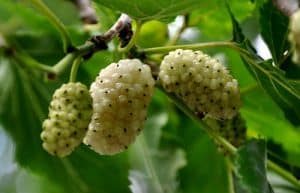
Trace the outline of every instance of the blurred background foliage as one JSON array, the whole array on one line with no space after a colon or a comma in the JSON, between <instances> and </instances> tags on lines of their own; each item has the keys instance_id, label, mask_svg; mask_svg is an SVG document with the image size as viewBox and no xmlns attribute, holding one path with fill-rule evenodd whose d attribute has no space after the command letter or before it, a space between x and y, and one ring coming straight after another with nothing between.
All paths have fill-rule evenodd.
<instances>
[{"instance_id":1,"label":"blurred background foliage","mask_svg":"<svg viewBox=\"0 0 300 193\"><path fill-rule=\"evenodd\" d=\"M143 133L127 151L115 156L101 156L82 145L71 156L61 159L49 155L42 149L40 137L41 123L47 114L47 108L53 92L59 85L68 80L68 71L53 81L46 80L43 73L18 62L12 57L7 57L6 53L0 51L0 193L33 193L37 192L50 193L74 192L83 193L108 193L131 192L136 193L177 192L192 193L203 192L207 193L228 192L228 182L224 157L220 154L210 138L199 126L184 114L160 91L156 91L149 110L149 116ZM94 0L93 4L100 23L93 26L82 25L77 8L68 0L44 0L45 4L59 17L66 26L75 45L82 45L91 35L101 34L111 27L122 11L134 18L145 22L136 45L143 47L153 47L165 45L183 25L182 32L179 37L178 44L203 42L232 39L232 28L231 19L223 0L202 1L198 0L164 0L160 1L144 0L119 0L115 1L105 0ZM226 49L212 48L205 51L218 58L228 67L241 86L243 104L241 112L247 123L248 136L266 139L269 153L289 166L300 166L300 127L284 115L291 109L283 109L269 93L259 86L239 57L238 53ZM52 66L64 56L61 39L58 32L40 12L27 0L0 0L0 47L5 44L17 50L22 50L40 62ZM242 27L245 34L257 48L261 56L268 58L275 56L275 62L280 59L282 53L290 47L283 35L287 31L288 19L266 0L228 0L232 12ZM102 68L121 57L114 49L118 43L113 40L109 50L99 52L80 66L78 80L89 85ZM300 192L274 173L267 173L276 193L293 192ZM292 77L297 89L298 100L300 95L300 70L288 59L280 68ZM266 22L275 22L273 28L267 27ZM282 29L282 33L272 35L269 33ZM262 36L272 52L263 44ZM300 120L299 113L291 118ZM285 46L283 50L277 50L281 45ZM275 45L271 45L272 40L276 40ZM299 100L293 108L298 108ZM241 188L235 192L244 192Z\"/></svg>"}]
</instances>

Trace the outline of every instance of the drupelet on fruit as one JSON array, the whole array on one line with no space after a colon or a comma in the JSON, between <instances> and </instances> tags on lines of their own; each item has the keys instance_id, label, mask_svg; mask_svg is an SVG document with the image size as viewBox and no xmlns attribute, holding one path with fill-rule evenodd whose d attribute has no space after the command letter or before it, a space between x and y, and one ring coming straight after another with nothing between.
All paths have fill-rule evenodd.
<instances>
[{"instance_id":1,"label":"drupelet on fruit","mask_svg":"<svg viewBox=\"0 0 300 193\"><path fill-rule=\"evenodd\" d=\"M238 82L232 77L227 69L217 60L200 51L184 50L178 49L172 52L165 56L160 66L159 77L160 82L167 92L173 93L178 97L192 110L198 113L201 113L216 119L232 119L237 113L241 104Z\"/></svg>"},{"instance_id":2,"label":"drupelet on fruit","mask_svg":"<svg viewBox=\"0 0 300 193\"><path fill-rule=\"evenodd\" d=\"M91 122L89 125L89 129L84 139L84 143L92 149L100 154L107 155L112 155L123 151L132 143L133 143L137 135L142 131L147 115L147 109L154 91L154 80L152 76L150 68L137 59L125 59L120 61L117 63L113 63L102 69L95 81L91 84L90 91L93 101L93 108L94 110Z\"/></svg>"},{"instance_id":3,"label":"drupelet on fruit","mask_svg":"<svg viewBox=\"0 0 300 193\"><path fill-rule=\"evenodd\" d=\"M54 94L51 102L49 108L49 114L47 119L43 123L43 130L41 134L41 138L43 141L43 148L51 154L56 156L63 157L68 155L81 143L84 136L86 132L91 118L92 112L92 99L86 86L80 83L66 83L68 84L63 84L60 88L56 90Z\"/></svg>"}]
</instances>

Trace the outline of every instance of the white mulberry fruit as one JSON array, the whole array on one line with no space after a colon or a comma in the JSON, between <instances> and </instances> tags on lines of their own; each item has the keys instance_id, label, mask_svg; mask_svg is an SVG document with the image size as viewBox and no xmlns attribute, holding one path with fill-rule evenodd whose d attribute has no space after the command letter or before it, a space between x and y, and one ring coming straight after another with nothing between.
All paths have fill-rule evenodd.
<instances>
[{"instance_id":1,"label":"white mulberry fruit","mask_svg":"<svg viewBox=\"0 0 300 193\"><path fill-rule=\"evenodd\" d=\"M245 143L246 139L246 130L247 132L246 124L244 120L240 114L237 114L236 116L229 120L217 120L209 117L205 117L203 120L213 131L214 132L218 134L224 138L229 142L236 147L239 147ZM229 153L219 142L215 140L216 145L218 146L218 150L225 155Z\"/></svg>"},{"instance_id":2,"label":"white mulberry fruit","mask_svg":"<svg viewBox=\"0 0 300 193\"><path fill-rule=\"evenodd\" d=\"M172 51L164 57L160 67L159 78L162 85L166 90L168 92L174 93L193 111L207 115L217 119L230 119L236 115L240 106L240 96L238 82L230 75L228 70L219 62L215 59L199 51L176 49L178 50Z\"/></svg>"},{"instance_id":3,"label":"white mulberry fruit","mask_svg":"<svg viewBox=\"0 0 300 193\"><path fill-rule=\"evenodd\" d=\"M125 59L120 61L117 63L112 63L100 72L94 83L91 84L90 92L93 99L93 108L94 110L91 123L89 125L89 129L83 141L87 145L92 149L100 154L107 155L112 155L120 152L127 148L135 139L135 138L143 128L143 124L146 119L147 113L147 108L150 102L154 89L154 83L149 66L142 63L137 59Z\"/></svg>"},{"instance_id":4,"label":"white mulberry fruit","mask_svg":"<svg viewBox=\"0 0 300 193\"><path fill-rule=\"evenodd\" d=\"M299 65L300 63L300 10L299 10L292 14L292 15L290 19L290 28L289 35L288 37L294 49L292 58L293 62Z\"/></svg>"},{"instance_id":5,"label":"white mulberry fruit","mask_svg":"<svg viewBox=\"0 0 300 193\"><path fill-rule=\"evenodd\" d=\"M41 134L41 138L43 141L43 148L52 155L56 155L62 157L69 155L81 142L87 130L92 114L92 99L89 92L87 87L80 83L67 83L69 84L64 84L58 89L55 92L49 107L49 113L48 118L43 123L43 130Z\"/></svg>"}]
</instances>

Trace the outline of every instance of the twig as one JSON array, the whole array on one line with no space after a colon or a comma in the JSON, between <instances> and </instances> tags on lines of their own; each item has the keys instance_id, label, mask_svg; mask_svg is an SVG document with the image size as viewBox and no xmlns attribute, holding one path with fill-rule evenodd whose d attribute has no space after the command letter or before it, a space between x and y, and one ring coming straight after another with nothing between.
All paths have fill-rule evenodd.
<instances>
[{"instance_id":1,"label":"twig","mask_svg":"<svg viewBox=\"0 0 300 193\"><path fill-rule=\"evenodd\" d=\"M106 42L110 42L113 38L119 34L121 30L129 24L131 23L131 18L126 14L121 14L121 16L119 18L111 28L101 36L105 37Z\"/></svg>"},{"instance_id":2,"label":"twig","mask_svg":"<svg viewBox=\"0 0 300 193\"><path fill-rule=\"evenodd\" d=\"M63 58L54 66L53 65L53 70L56 75L58 75L62 73L67 67L73 63L75 59L79 57L94 51L96 49L96 45L92 42L87 42L87 43L77 48L76 51L73 52L68 54Z\"/></svg>"},{"instance_id":3,"label":"twig","mask_svg":"<svg viewBox=\"0 0 300 193\"><path fill-rule=\"evenodd\" d=\"M115 24L110 28L107 32L100 36L97 36L88 41L84 44L76 48L71 52L66 55L57 63L52 67L42 64L38 62L29 56L25 54L15 52L14 51L12 55L16 59L24 63L28 66L47 72L52 76L56 77L55 76L60 74L69 66L73 63L76 58L81 57L85 58L85 59L91 56L94 52L108 48L106 44L114 38L131 20L129 16L125 14L122 14ZM34 1L40 1L38 0L31 0Z\"/></svg>"}]
</instances>

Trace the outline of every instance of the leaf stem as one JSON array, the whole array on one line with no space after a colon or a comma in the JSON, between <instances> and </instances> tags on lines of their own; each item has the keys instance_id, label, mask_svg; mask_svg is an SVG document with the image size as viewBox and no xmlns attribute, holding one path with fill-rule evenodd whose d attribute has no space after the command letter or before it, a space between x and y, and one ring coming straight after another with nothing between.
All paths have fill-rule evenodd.
<instances>
[{"instance_id":1,"label":"leaf stem","mask_svg":"<svg viewBox=\"0 0 300 193\"><path fill-rule=\"evenodd\" d=\"M28 67L40 70L46 72L50 73L54 73L53 67L45 65L40 63L34 59L29 56L29 55L19 52L14 52L13 54L13 58L19 63L26 65Z\"/></svg>"},{"instance_id":2,"label":"leaf stem","mask_svg":"<svg viewBox=\"0 0 300 193\"><path fill-rule=\"evenodd\" d=\"M76 58L73 63L72 66L69 79L69 82L76 82L76 78L79 66L81 62L81 58L82 60L81 56L80 56Z\"/></svg>"},{"instance_id":3,"label":"leaf stem","mask_svg":"<svg viewBox=\"0 0 300 193\"><path fill-rule=\"evenodd\" d=\"M63 47L65 52L69 51L68 50L73 48L72 42L68 32L65 26L55 14L46 6L42 0L31 0L32 3L45 15L48 19L57 29L60 33L62 37L63 43Z\"/></svg>"},{"instance_id":4,"label":"leaf stem","mask_svg":"<svg viewBox=\"0 0 300 193\"><path fill-rule=\"evenodd\" d=\"M270 160L267 160L267 164L268 168L276 173L286 180L288 181L296 187L300 189L300 182L290 173L284 169L279 166L275 163Z\"/></svg>"},{"instance_id":5,"label":"leaf stem","mask_svg":"<svg viewBox=\"0 0 300 193\"><path fill-rule=\"evenodd\" d=\"M240 53L248 54L247 51L239 47L237 43L226 41L221 41L217 42L209 42L192 44L174 45L170 46L166 46L149 48L140 49L139 51L142 52L153 53L157 53L168 52L177 49L201 49L205 48L222 47L227 47L235 50L239 52Z\"/></svg>"},{"instance_id":6,"label":"leaf stem","mask_svg":"<svg viewBox=\"0 0 300 193\"><path fill-rule=\"evenodd\" d=\"M139 35L142 23L141 21L136 21L136 28L133 34L133 35L130 40L126 47L122 48L119 48L118 51L121 52L125 53L127 52L135 45L137 38Z\"/></svg>"}]
</instances>

